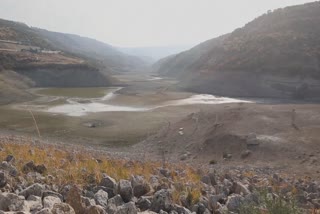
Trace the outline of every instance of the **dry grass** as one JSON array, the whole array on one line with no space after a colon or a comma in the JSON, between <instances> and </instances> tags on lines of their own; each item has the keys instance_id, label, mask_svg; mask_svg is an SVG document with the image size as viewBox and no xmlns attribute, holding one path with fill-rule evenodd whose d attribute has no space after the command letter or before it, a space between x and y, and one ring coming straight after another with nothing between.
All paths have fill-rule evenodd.
<instances>
[{"instance_id":1,"label":"dry grass","mask_svg":"<svg viewBox=\"0 0 320 214\"><path fill-rule=\"evenodd\" d=\"M177 204L186 206L191 207L195 204L198 203L202 194L201 193L201 189L200 185L194 185L176 184L173 192L172 193L172 197L173 201Z\"/></svg>"},{"instance_id":2,"label":"dry grass","mask_svg":"<svg viewBox=\"0 0 320 214\"><path fill-rule=\"evenodd\" d=\"M133 175L142 175L148 180L150 176L159 174L159 169L161 166L161 162L157 162L145 161L145 162L130 160L122 160L109 157L102 153L84 149L77 147L77 149L70 147L62 147L59 145L53 145L40 142L35 143L31 139L21 138L18 139L10 137L0 137L0 147L2 148L0 152L0 159L4 160L8 155L12 155L16 158L15 165L20 172L22 172L23 165L32 160L36 165L43 164L47 167L47 175L51 175L55 178L52 182L59 185L72 184L83 186L90 184L99 182L104 172L117 180L122 179L129 179ZM173 182L179 182L183 187L181 191L187 190L187 187L192 187L190 193L192 196L192 200L196 200L198 192L201 190L195 188L199 186L200 179L195 170L188 166L184 165L178 165L168 164L167 167L171 172ZM176 171L183 172L183 176L177 174Z\"/></svg>"},{"instance_id":3,"label":"dry grass","mask_svg":"<svg viewBox=\"0 0 320 214\"><path fill-rule=\"evenodd\" d=\"M311 212L311 214L320 214L320 209L312 209Z\"/></svg>"}]
</instances>

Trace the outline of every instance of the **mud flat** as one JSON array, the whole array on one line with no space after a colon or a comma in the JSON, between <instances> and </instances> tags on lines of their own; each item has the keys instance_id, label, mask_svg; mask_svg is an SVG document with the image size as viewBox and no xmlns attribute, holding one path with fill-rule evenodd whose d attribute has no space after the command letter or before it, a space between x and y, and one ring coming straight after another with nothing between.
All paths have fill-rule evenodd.
<instances>
[{"instance_id":1,"label":"mud flat","mask_svg":"<svg viewBox=\"0 0 320 214\"><path fill-rule=\"evenodd\" d=\"M108 88L103 87L93 88L40 88L29 90L37 97L33 101L4 106L0 107L1 116L0 121L0 126L2 130L27 134L34 137L37 133L31 116L29 110L33 112L37 121L42 137L56 139L73 143L97 146L117 146L130 145L138 142L142 140L146 137L154 133L170 121L175 121L193 112L198 111L200 106L204 104L211 104L223 102L233 102L237 100L229 100L206 95L197 95L186 92L165 89L174 81L154 77L150 78L138 79L130 82L130 77L126 77L128 82L126 82L127 86Z\"/></svg>"},{"instance_id":2,"label":"mud flat","mask_svg":"<svg viewBox=\"0 0 320 214\"><path fill-rule=\"evenodd\" d=\"M244 103L249 101L216 96L203 94L191 95L185 98L185 93L175 93L175 100L169 92L165 94L133 95L135 94L130 95L118 94L117 92L123 89L121 86L117 88L71 88L73 89L65 88L52 88L33 90L36 95L40 96L40 98L31 102L20 105L16 105L13 107L20 109L34 109L37 111L41 111L56 114L63 114L69 116L78 116L78 117L87 115L91 113L108 112L144 112L166 107L175 106L196 105L198 104L211 105L227 103ZM163 97L157 101L156 96Z\"/></svg>"}]
</instances>

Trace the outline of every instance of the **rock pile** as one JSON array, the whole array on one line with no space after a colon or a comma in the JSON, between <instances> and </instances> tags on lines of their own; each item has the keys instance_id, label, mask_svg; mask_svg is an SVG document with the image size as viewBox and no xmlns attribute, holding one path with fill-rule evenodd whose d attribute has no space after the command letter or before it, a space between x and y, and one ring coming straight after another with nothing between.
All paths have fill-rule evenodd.
<instances>
[{"instance_id":1,"label":"rock pile","mask_svg":"<svg viewBox=\"0 0 320 214\"><path fill-rule=\"evenodd\" d=\"M200 179L197 186L182 182L185 172L181 171L171 172L166 169L159 169L157 174L147 177L132 175L129 180L121 179L117 181L106 174L102 174L100 182L86 184L80 187L76 184L59 184L52 182L55 176L51 176L44 165L37 166L33 162L29 162L24 165L22 172L18 171L15 166L14 157L9 157L0 164L0 213L63 214L133 214L142 213L181 214L240 213L246 205L254 207L262 211L268 208L264 203L259 190L265 190L266 197L277 198L283 198L284 202L289 204L291 199L296 201L301 209L320 209L320 183L307 179L299 179L287 178L268 169L244 169L238 168L230 169L225 172L218 172L212 169L207 172L199 172ZM181 180L173 179L172 174L178 175Z\"/></svg>"}]
</instances>

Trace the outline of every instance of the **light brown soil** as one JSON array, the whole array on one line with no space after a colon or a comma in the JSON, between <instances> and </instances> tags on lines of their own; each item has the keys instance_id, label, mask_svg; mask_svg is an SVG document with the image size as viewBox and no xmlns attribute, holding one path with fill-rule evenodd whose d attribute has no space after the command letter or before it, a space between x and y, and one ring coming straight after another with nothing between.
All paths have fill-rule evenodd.
<instances>
[{"instance_id":1,"label":"light brown soil","mask_svg":"<svg viewBox=\"0 0 320 214\"><path fill-rule=\"evenodd\" d=\"M155 135L134 146L134 150L144 152L151 158L157 157L158 159L165 158L169 161L181 161L193 164L204 164L208 165L210 161L219 163L217 165L230 165L237 166L242 165L267 166L281 168L288 172L316 176L320 177L320 105L316 104L284 104L278 105L256 104L226 104L222 105L199 106L200 111L191 114L178 122L170 124L170 123ZM244 158L240 156L248 150L252 153L249 156ZM232 158L224 161L223 154L231 154ZM296 110L294 124L292 124L292 109ZM252 142L259 145L250 145ZM255 140L250 140L255 137Z\"/></svg>"},{"instance_id":2,"label":"light brown soil","mask_svg":"<svg viewBox=\"0 0 320 214\"><path fill-rule=\"evenodd\" d=\"M56 139L62 142L80 144L103 150L116 157L150 160L163 160L173 162L181 162L198 165L207 165L211 162L217 162L213 167L220 168L237 166L270 167L280 169L287 173L312 176L320 179L320 104L223 104L221 105L198 105L166 107L147 112L132 113L128 112L108 113L98 113L89 115L83 118L69 118L39 113L35 113L40 129L49 140ZM127 84L131 84L124 90L120 92L124 97L132 99L130 102L138 104L145 102L144 98L150 99L150 103L162 101L166 94L175 97L175 92L169 89L171 80L165 80L158 82L144 82L138 79L131 83L129 76ZM1 109L0 126L3 130L10 130L34 134L34 125L28 112L19 112L15 110ZM93 121L103 122L101 127L89 128L83 124ZM246 158L240 157L247 149L252 153ZM232 155L232 159L224 160L223 153ZM257 146L250 145L252 136ZM117 104L121 104L125 100L115 99ZM295 109L294 122L293 118L293 109Z\"/></svg>"}]
</instances>

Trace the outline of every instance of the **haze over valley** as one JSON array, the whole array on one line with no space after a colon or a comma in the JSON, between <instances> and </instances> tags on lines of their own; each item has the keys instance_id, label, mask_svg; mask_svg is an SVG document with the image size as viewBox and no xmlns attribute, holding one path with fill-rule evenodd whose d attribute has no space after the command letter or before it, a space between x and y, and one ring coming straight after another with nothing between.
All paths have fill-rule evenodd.
<instances>
[{"instance_id":1,"label":"haze over valley","mask_svg":"<svg viewBox=\"0 0 320 214\"><path fill-rule=\"evenodd\" d=\"M320 213L320 24L320 2L298 0L274 1L245 1L241 3L204 0L201 4L195 1L165 0L161 2L141 0L132 2L120 1L67 1L63 7L61 2L33 0L27 2L3 0L0 5L0 109L0 212L11 213L119 214L188 213L202 214L231 213L249 214L262 213L274 214L285 213Z\"/></svg>"}]
</instances>

